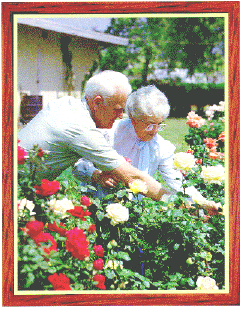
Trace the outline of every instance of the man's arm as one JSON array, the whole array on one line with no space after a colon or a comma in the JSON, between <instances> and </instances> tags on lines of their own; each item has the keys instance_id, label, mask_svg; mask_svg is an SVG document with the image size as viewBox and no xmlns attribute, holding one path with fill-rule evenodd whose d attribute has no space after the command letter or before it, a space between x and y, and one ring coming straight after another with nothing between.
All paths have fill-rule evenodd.
<instances>
[{"instance_id":1,"label":"man's arm","mask_svg":"<svg viewBox=\"0 0 240 311\"><path fill-rule=\"evenodd\" d=\"M144 194L145 196L150 198L156 201L159 201L164 194L172 194L176 193L164 187L158 182L156 180L146 173L139 170L128 163L126 162L110 172L116 178L120 180L126 184L126 186L129 186L133 181L138 180L144 181L146 185L148 190L146 194Z\"/></svg>"}]
</instances>

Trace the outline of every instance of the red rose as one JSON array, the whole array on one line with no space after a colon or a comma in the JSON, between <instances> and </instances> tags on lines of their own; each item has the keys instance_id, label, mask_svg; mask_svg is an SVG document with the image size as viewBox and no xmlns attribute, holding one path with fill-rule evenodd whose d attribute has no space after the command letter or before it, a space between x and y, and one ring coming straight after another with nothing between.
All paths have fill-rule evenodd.
<instances>
[{"instance_id":1,"label":"red rose","mask_svg":"<svg viewBox=\"0 0 240 311\"><path fill-rule=\"evenodd\" d=\"M26 224L26 228L25 232L32 238L36 236L43 230L44 226L43 222L35 220L36 221L30 221Z\"/></svg>"},{"instance_id":2,"label":"red rose","mask_svg":"<svg viewBox=\"0 0 240 311\"><path fill-rule=\"evenodd\" d=\"M187 153L193 154L195 152L191 149L189 149L188 148Z\"/></svg>"},{"instance_id":3,"label":"red rose","mask_svg":"<svg viewBox=\"0 0 240 311\"><path fill-rule=\"evenodd\" d=\"M66 235L67 239L65 243L66 249L76 258L80 259L81 260L85 260L83 259L90 256L90 255L88 247L89 243L86 238L86 236L83 231L82 229L79 229L75 227L75 228L71 230L66 232Z\"/></svg>"},{"instance_id":4,"label":"red rose","mask_svg":"<svg viewBox=\"0 0 240 311\"><path fill-rule=\"evenodd\" d=\"M40 147L37 154L37 156L40 158L44 156L44 153L42 149Z\"/></svg>"},{"instance_id":5,"label":"red rose","mask_svg":"<svg viewBox=\"0 0 240 311\"><path fill-rule=\"evenodd\" d=\"M71 290L70 283L70 282L69 278L65 275L61 273L58 275L57 273L53 273L55 274L49 276L48 279L52 286L53 286L54 290Z\"/></svg>"},{"instance_id":6,"label":"red rose","mask_svg":"<svg viewBox=\"0 0 240 311\"><path fill-rule=\"evenodd\" d=\"M105 281L105 277L102 275L96 275L93 277L93 281L98 282L98 284L94 285L100 289L105 290L106 288L105 284L104 286Z\"/></svg>"},{"instance_id":7,"label":"red rose","mask_svg":"<svg viewBox=\"0 0 240 311\"><path fill-rule=\"evenodd\" d=\"M36 190L36 194L40 196L50 196L56 193L60 188L60 183L57 181L49 181L45 179L42 179L41 181L41 185L35 185L34 187Z\"/></svg>"},{"instance_id":8,"label":"red rose","mask_svg":"<svg viewBox=\"0 0 240 311\"><path fill-rule=\"evenodd\" d=\"M27 153L24 149L19 146L18 147L18 164L24 165L23 164L25 163L25 159L27 155Z\"/></svg>"},{"instance_id":9,"label":"red rose","mask_svg":"<svg viewBox=\"0 0 240 311\"><path fill-rule=\"evenodd\" d=\"M86 217L85 219L86 216L90 216L91 214L92 213L86 210L84 211L82 207L80 206L75 206L73 210L69 210L68 213L69 213L73 216L79 218L83 221L86 221Z\"/></svg>"},{"instance_id":10,"label":"red rose","mask_svg":"<svg viewBox=\"0 0 240 311\"><path fill-rule=\"evenodd\" d=\"M104 266L104 260L101 258L98 259L93 262L93 265L94 269L98 270L102 270Z\"/></svg>"},{"instance_id":11,"label":"red rose","mask_svg":"<svg viewBox=\"0 0 240 311\"><path fill-rule=\"evenodd\" d=\"M93 248L96 255L100 257L103 257L104 255L104 250L102 246L103 245L95 245Z\"/></svg>"},{"instance_id":12,"label":"red rose","mask_svg":"<svg viewBox=\"0 0 240 311\"><path fill-rule=\"evenodd\" d=\"M51 245L51 246L47 248L44 247L43 249L45 253L49 254L52 250L57 251L57 244L54 238L48 233L40 232L39 234L33 237L34 242L39 246L42 243L48 243L48 245L50 241Z\"/></svg>"},{"instance_id":13,"label":"red rose","mask_svg":"<svg viewBox=\"0 0 240 311\"><path fill-rule=\"evenodd\" d=\"M195 162L198 164L202 165L203 162L202 159L199 159Z\"/></svg>"},{"instance_id":14,"label":"red rose","mask_svg":"<svg viewBox=\"0 0 240 311\"><path fill-rule=\"evenodd\" d=\"M92 233L96 230L96 226L93 224L89 226L88 231L90 233Z\"/></svg>"},{"instance_id":15,"label":"red rose","mask_svg":"<svg viewBox=\"0 0 240 311\"><path fill-rule=\"evenodd\" d=\"M49 223L48 222L47 228L51 231L58 232L61 236L65 236L66 235L66 231L65 226L64 224L60 222L60 226L56 226L58 225L54 222L53 224Z\"/></svg>"},{"instance_id":16,"label":"red rose","mask_svg":"<svg viewBox=\"0 0 240 311\"><path fill-rule=\"evenodd\" d=\"M92 201L86 196L81 196L80 202L82 203L80 204L87 206L87 207L91 205L92 203Z\"/></svg>"}]
</instances>

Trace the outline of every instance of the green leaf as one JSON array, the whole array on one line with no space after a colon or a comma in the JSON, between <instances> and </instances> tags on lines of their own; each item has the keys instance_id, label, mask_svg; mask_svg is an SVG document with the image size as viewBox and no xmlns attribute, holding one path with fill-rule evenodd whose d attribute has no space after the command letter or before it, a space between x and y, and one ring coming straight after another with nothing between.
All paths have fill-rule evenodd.
<instances>
[{"instance_id":1,"label":"green leaf","mask_svg":"<svg viewBox=\"0 0 240 311\"><path fill-rule=\"evenodd\" d=\"M125 276L123 277L128 278L132 276L133 274L133 272L131 270L127 269L120 270L120 268L118 265L117 269L117 273L121 276Z\"/></svg>"},{"instance_id":2,"label":"green leaf","mask_svg":"<svg viewBox=\"0 0 240 311\"><path fill-rule=\"evenodd\" d=\"M26 288L30 287L34 282L35 278L34 274L31 272L30 271L27 275L26 282Z\"/></svg>"},{"instance_id":3,"label":"green leaf","mask_svg":"<svg viewBox=\"0 0 240 311\"><path fill-rule=\"evenodd\" d=\"M192 278L189 278L188 281L189 286L194 287L195 287L195 283Z\"/></svg>"},{"instance_id":4,"label":"green leaf","mask_svg":"<svg viewBox=\"0 0 240 311\"><path fill-rule=\"evenodd\" d=\"M45 269L44 270L49 268L49 266L47 262L45 261L40 261L38 264L41 269Z\"/></svg>"},{"instance_id":5,"label":"green leaf","mask_svg":"<svg viewBox=\"0 0 240 311\"><path fill-rule=\"evenodd\" d=\"M49 273L52 274L56 273L57 271L58 270L54 267L49 267L48 270Z\"/></svg>"},{"instance_id":6,"label":"green leaf","mask_svg":"<svg viewBox=\"0 0 240 311\"><path fill-rule=\"evenodd\" d=\"M102 221L105 216L105 214L101 211L98 210L96 214L100 222L101 221Z\"/></svg>"},{"instance_id":7,"label":"green leaf","mask_svg":"<svg viewBox=\"0 0 240 311\"><path fill-rule=\"evenodd\" d=\"M131 259L128 253L120 251L117 253L118 260L119 259L123 259L127 261L130 261Z\"/></svg>"},{"instance_id":8,"label":"green leaf","mask_svg":"<svg viewBox=\"0 0 240 311\"><path fill-rule=\"evenodd\" d=\"M115 270L106 269L104 270L105 274L105 277L109 279L113 279L116 275L114 271Z\"/></svg>"},{"instance_id":9,"label":"green leaf","mask_svg":"<svg viewBox=\"0 0 240 311\"><path fill-rule=\"evenodd\" d=\"M173 247L175 251L176 250L179 248L180 244L176 243L175 243Z\"/></svg>"}]
</instances>

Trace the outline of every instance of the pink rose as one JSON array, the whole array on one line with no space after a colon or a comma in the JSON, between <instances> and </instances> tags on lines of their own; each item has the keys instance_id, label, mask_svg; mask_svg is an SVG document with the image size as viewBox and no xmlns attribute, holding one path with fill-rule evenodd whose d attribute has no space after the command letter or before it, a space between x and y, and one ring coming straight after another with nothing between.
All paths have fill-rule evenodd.
<instances>
[{"instance_id":1,"label":"pink rose","mask_svg":"<svg viewBox=\"0 0 240 311\"><path fill-rule=\"evenodd\" d=\"M18 164L23 165L25 163L25 159L27 155L27 153L24 149L19 146L18 147Z\"/></svg>"},{"instance_id":2,"label":"pink rose","mask_svg":"<svg viewBox=\"0 0 240 311\"><path fill-rule=\"evenodd\" d=\"M80 204L87 206L87 207L91 205L92 203L90 199L86 196L81 196L80 202L82 203Z\"/></svg>"}]
</instances>

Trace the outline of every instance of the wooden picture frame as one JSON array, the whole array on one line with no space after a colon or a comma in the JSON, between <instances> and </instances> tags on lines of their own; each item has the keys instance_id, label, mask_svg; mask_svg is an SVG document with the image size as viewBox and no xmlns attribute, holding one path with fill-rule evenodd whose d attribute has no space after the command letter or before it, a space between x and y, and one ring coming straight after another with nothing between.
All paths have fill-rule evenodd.
<instances>
[{"instance_id":1,"label":"wooden picture frame","mask_svg":"<svg viewBox=\"0 0 240 311\"><path fill-rule=\"evenodd\" d=\"M182 1L168 2L152 1L94 2L84 2L2 2L2 118L3 122L2 126L3 134L2 144L3 152L2 179L3 189L2 204L3 208L2 217L3 230L2 249L3 254L2 267L2 295L3 306L108 306L125 305L129 306L142 305L240 305L240 299L240 275L240 221L239 160L240 156L239 147L239 68L239 1L206 1L198 2ZM13 145L14 139L13 122L14 118L13 113L13 89L14 85L13 66L13 20L14 14L44 14L49 13L56 14L69 14L73 13L86 14L98 14L155 13L209 13L207 12L222 13L228 13L229 40L228 69L228 81L229 149L229 261L229 292L224 294L220 293L173 293L169 294L162 291L158 293L115 293L103 294L99 291L94 294L53 295L49 294L39 295L14 295L14 266L13 251L14 245L13 222L13 179L14 175L13 158Z\"/></svg>"}]
</instances>

